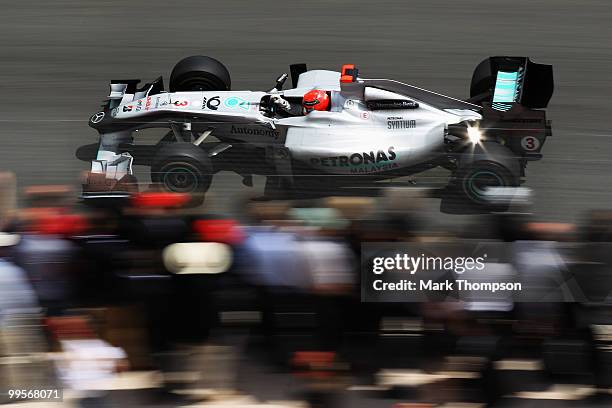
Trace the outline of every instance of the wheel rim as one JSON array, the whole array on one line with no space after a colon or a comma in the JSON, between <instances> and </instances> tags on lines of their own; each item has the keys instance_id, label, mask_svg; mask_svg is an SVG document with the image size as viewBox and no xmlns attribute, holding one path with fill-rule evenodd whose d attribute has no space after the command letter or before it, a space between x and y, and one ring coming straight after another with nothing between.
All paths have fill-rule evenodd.
<instances>
[{"instance_id":1,"label":"wheel rim","mask_svg":"<svg viewBox=\"0 0 612 408\"><path fill-rule=\"evenodd\" d=\"M485 197L486 189L490 187L504 187L506 184L502 176L492 171L486 170L480 170L472 173L467 179L465 184L468 195L479 202L484 201Z\"/></svg>"},{"instance_id":2,"label":"wheel rim","mask_svg":"<svg viewBox=\"0 0 612 408\"><path fill-rule=\"evenodd\" d=\"M184 193L191 193L197 191L200 185L198 173L192 168L185 166L176 166L162 171L163 176L162 181L166 189L170 191Z\"/></svg>"}]
</instances>

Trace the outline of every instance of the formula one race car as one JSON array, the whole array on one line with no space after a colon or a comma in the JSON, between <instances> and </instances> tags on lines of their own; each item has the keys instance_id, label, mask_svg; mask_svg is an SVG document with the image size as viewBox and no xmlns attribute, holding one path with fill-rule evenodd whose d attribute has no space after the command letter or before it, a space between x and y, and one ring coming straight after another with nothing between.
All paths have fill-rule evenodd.
<instances>
[{"instance_id":1,"label":"formula one race car","mask_svg":"<svg viewBox=\"0 0 612 408\"><path fill-rule=\"evenodd\" d=\"M100 139L84 190L84 197L107 196L131 190L134 183L132 164L150 165L152 181L169 191L190 193L202 200L216 171L229 170L242 175L244 185L252 185L252 174L267 175L266 194L272 197L309 185L312 192L321 182L344 187L409 175L439 166L451 170L450 186L474 203L485 208L490 205L487 192L492 188L519 186L524 177L527 161L541 159L540 151L551 130L544 111L553 93L552 66L533 63L527 57L491 57L480 63L473 73L469 99L464 101L393 80L361 78L353 65L345 65L340 72L307 69L305 63L290 66L293 85L292 89L282 90L287 74L281 75L271 91L231 91L230 73L220 62L210 57L194 56L181 60L171 72L169 92L165 92L162 77L139 88L139 80L111 80L111 92L101 111L91 116L89 124L100 133ZM136 145L133 133L146 128L165 128L170 130L154 145ZM304 95L316 88L327 101L325 109L308 111L302 104Z\"/></svg>"}]
</instances>

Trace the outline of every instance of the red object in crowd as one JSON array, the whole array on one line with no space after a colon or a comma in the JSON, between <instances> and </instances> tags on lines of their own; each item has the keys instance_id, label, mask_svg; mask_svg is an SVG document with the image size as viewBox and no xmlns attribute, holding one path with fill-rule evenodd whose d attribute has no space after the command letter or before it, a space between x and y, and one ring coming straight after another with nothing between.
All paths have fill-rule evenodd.
<instances>
[{"instance_id":1,"label":"red object in crowd","mask_svg":"<svg viewBox=\"0 0 612 408\"><path fill-rule=\"evenodd\" d=\"M333 352L319 351L299 351L295 352L292 360L292 364L299 366L309 366L313 365L322 366L330 366L334 361L337 354Z\"/></svg>"},{"instance_id":2,"label":"red object in crowd","mask_svg":"<svg viewBox=\"0 0 612 408\"><path fill-rule=\"evenodd\" d=\"M144 192L142 193L134 194L131 199L131 203L134 207L141 208L173 208L180 207L188 203L191 199L190 194L166 192Z\"/></svg>"},{"instance_id":3,"label":"red object in crowd","mask_svg":"<svg viewBox=\"0 0 612 408\"><path fill-rule=\"evenodd\" d=\"M320 380L329 379L335 376L334 364L336 359L336 353L324 351L300 351L294 353L291 362L295 369L293 374L299 377L315 380Z\"/></svg>"},{"instance_id":4,"label":"red object in crowd","mask_svg":"<svg viewBox=\"0 0 612 408\"><path fill-rule=\"evenodd\" d=\"M59 235L68 237L81 234L87 231L88 227L88 223L85 217L77 214L46 214L35 217L31 222L29 228L32 232L43 235Z\"/></svg>"},{"instance_id":5,"label":"red object in crowd","mask_svg":"<svg viewBox=\"0 0 612 408\"><path fill-rule=\"evenodd\" d=\"M226 219L211 219L207 220L198 220L194 222L192 227L194 231L202 241L213 242L218 242L232 245L240 243L244 237L239 225L234 220Z\"/></svg>"},{"instance_id":6,"label":"red object in crowd","mask_svg":"<svg viewBox=\"0 0 612 408\"><path fill-rule=\"evenodd\" d=\"M79 316L67 316L63 317L50 317L45 320L45 325L54 337L59 340L78 339L91 338L95 337L95 334L86 318Z\"/></svg>"}]
</instances>

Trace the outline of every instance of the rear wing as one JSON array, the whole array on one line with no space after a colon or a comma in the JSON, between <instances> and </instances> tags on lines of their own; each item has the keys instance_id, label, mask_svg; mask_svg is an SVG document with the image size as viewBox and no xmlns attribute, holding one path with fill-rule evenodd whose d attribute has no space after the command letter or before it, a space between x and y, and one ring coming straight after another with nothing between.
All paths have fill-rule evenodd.
<instances>
[{"instance_id":1,"label":"rear wing","mask_svg":"<svg viewBox=\"0 0 612 408\"><path fill-rule=\"evenodd\" d=\"M471 81L469 102L481 104L489 104L494 110L505 111L510 110L514 104L519 104L525 107L533 109L546 108L552 96L554 88L553 71L551 65L533 63L528 57L515 57L499 56L485 59L475 69Z\"/></svg>"}]
</instances>

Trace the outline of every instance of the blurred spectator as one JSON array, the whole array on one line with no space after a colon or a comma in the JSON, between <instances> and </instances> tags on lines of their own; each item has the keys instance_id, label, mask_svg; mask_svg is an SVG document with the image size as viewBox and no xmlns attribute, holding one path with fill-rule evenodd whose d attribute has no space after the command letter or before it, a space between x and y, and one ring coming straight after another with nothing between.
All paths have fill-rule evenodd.
<instances>
[{"instance_id":1,"label":"blurred spectator","mask_svg":"<svg viewBox=\"0 0 612 408\"><path fill-rule=\"evenodd\" d=\"M41 316L41 311L35 294L24 271L11 262L9 254L12 246L19 242L19 236L0 232L0 388L5 390L19 388L41 388L52 384L52 377L48 366L43 358L46 348L40 320Z\"/></svg>"},{"instance_id":2,"label":"blurred spectator","mask_svg":"<svg viewBox=\"0 0 612 408\"><path fill-rule=\"evenodd\" d=\"M584 238L589 242L612 242L612 211L608 210L601 210L599 211L592 211L588 216L586 223L585 234Z\"/></svg>"},{"instance_id":3,"label":"blurred spectator","mask_svg":"<svg viewBox=\"0 0 612 408\"><path fill-rule=\"evenodd\" d=\"M49 319L48 325L60 347L60 352L54 357L60 377L66 387L75 392L80 399L79 404L83 407L101 407L112 406L108 398L107 389L116 372L127 369L126 353L120 347L114 347L105 341L98 338L85 318L81 316L72 316Z\"/></svg>"},{"instance_id":4,"label":"blurred spectator","mask_svg":"<svg viewBox=\"0 0 612 408\"><path fill-rule=\"evenodd\" d=\"M9 224L15 215L15 213L17 206L16 181L15 174L8 172L0 172L0 231L3 231Z\"/></svg>"},{"instance_id":5,"label":"blurred spectator","mask_svg":"<svg viewBox=\"0 0 612 408\"><path fill-rule=\"evenodd\" d=\"M312 405L339 404L335 394L345 392L348 371L371 379L379 369L428 369L420 377L462 375L479 379L475 399L494 403L502 394L495 361L514 354L535 354L552 373L570 373L566 359L585 373L596 366L601 385L610 383L607 357L609 313L608 297L610 253L608 246L612 222L610 212L592 212L581 244L576 225L538 222L537 216L523 212L471 216L465 219L439 217L422 190L388 188L382 197L336 197L297 201L250 201L246 206L246 227L228 218L183 209L189 199L186 195L150 192L136 194L109 208L77 212L71 189L57 185L26 189L27 208L17 211L10 187L15 178L0 176L0 190L8 188L0 213L12 218L12 229L22 235L0 234L0 356L30 355L45 350L39 324L22 324L39 320L39 304L46 311L55 349L61 351L55 362L64 384L80 394L82 406L105 406L110 401L105 391L118 369L125 369L126 351L139 368L150 368L154 360L168 389L185 394L209 387L234 392L242 369L234 352L247 344L247 367L255 364L261 331L252 330L258 322L264 330L266 350L286 369L297 369ZM456 302L402 303L365 303L360 301L360 255L363 242L437 242L459 244L468 239L504 244L505 254L487 269L487 276L467 271L462 279L482 283L519 280L533 299L535 291L545 303L517 302L517 297L500 292L488 297L475 290ZM49 378L48 370L2 363L0 367L1 385L22 384L26 376L37 383ZM80 316L86 311L102 323L98 334L88 319ZM471 384L461 383L453 396L468 395ZM587 364L590 347L598 348L596 364ZM578 285L586 297L575 299L571 284ZM221 247L226 248L223 258L213 250ZM439 402L447 397L441 394L430 397ZM560 302L578 299L581 304ZM584 336L590 329L596 336ZM598 293L588 298L587 291Z\"/></svg>"}]
</instances>

